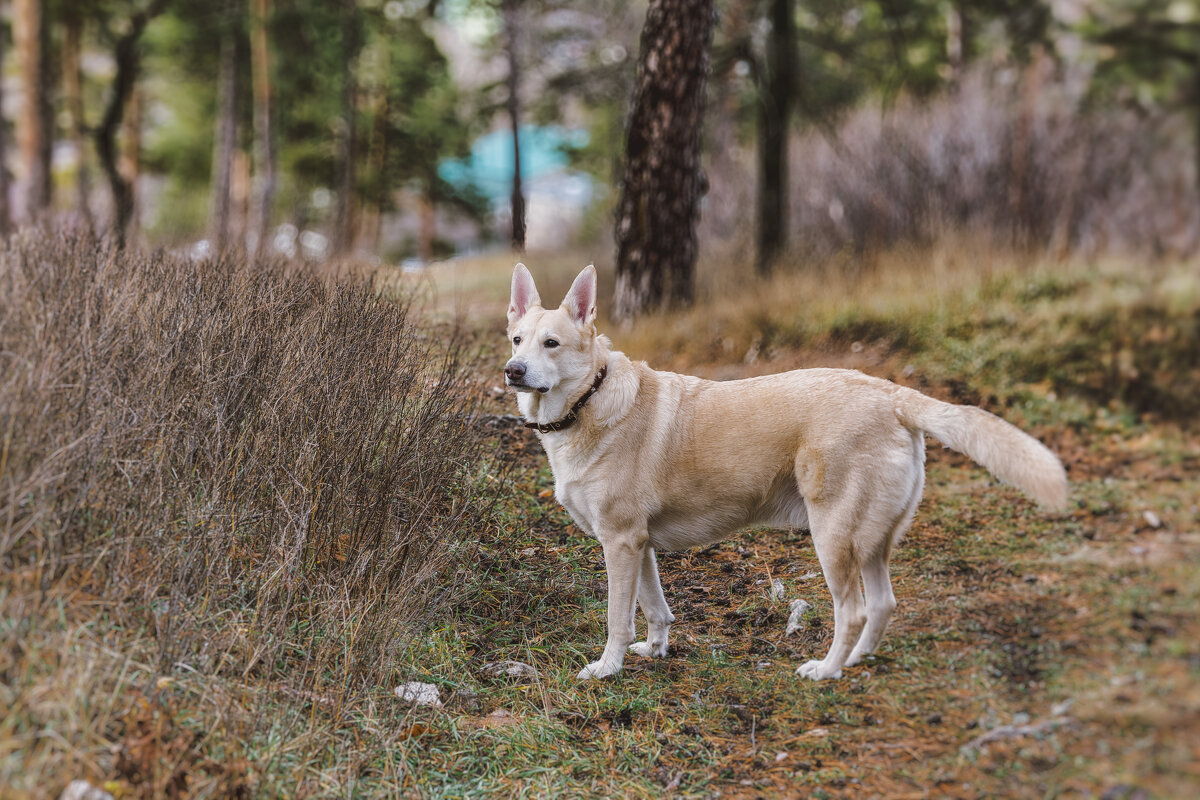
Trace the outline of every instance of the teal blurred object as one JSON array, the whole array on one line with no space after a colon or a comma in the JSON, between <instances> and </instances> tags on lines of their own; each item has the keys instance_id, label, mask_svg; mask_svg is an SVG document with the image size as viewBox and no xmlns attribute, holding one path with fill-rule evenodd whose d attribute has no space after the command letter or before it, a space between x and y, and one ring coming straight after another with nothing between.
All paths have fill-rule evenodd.
<instances>
[{"instance_id":1,"label":"teal blurred object","mask_svg":"<svg viewBox=\"0 0 1200 800\"><path fill-rule=\"evenodd\" d=\"M444 159L439 163L438 172L440 177L458 189L472 187L495 205L509 202L511 194L514 162L511 131L502 130L487 134L479 138L472 144L470 156L464 159ZM533 186L543 177L569 173L577 180L585 175L568 169L569 160L568 151L588 145L589 137L587 130L564 128L560 126L521 126L519 134L521 153L522 181Z\"/></svg>"}]
</instances>

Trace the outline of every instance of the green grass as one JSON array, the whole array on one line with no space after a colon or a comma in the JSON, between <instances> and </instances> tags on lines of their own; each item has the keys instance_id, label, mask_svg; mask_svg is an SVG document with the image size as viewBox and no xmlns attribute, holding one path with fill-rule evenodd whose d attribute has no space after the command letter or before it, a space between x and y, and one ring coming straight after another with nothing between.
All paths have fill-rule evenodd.
<instances>
[{"instance_id":1,"label":"green grass","mask_svg":"<svg viewBox=\"0 0 1200 800\"><path fill-rule=\"evenodd\" d=\"M737 363L756 336L765 355L746 372L818 363L844 363L921 386L939 395L979 401L1045 439L1070 467L1073 506L1062 514L1047 514L955 454L930 445L926 496L891 570L900 604L877 657L828 683L802 681L793 670L830 646L832 608L806 533L748 531L706 551L661 555L664 590L677 618L668 659L629 658L622 676L579 684L574 674L598 655L604 640L605 584L599 545L579 532L549 493L553 479L534 437L515 427L497 434L496 475L481 475L499 509L487 526L452 546L445 611L394 657L399 666L375 687L326 693L342 676L313 675L311 691L219 663L162 668L152 603L136 625L81 589L38 594L16 578L0 587L0 632L21 649L0 654L0 767L7 797L50 797L81 776L123 797L141 797L176 780L185 796L460 797L1048 797L1143 791L1156 798L1200 794L1200 621L1200 435L1185 413L1195 413L1198 282L1181 268L1125 269L1109 264L943 277L945 291L931 292L867 276L867 286L831 286L803 315L782 300L751 316L754 303L735 297L689 315L650 320L615 341L658 366L712 371ZM459 297L444 286L430 290L443 310L468 308L485 333L501 328L508 264L463 265L474 289ZM239 630L253 623L253 607L209 613L217 651L237 652ZM785 638L787 604L766 596L773 577L813 605L804 630ZM392 694L397 684L418 679L439 685L444 708L411 708ZM1045 723L1067 721L1052 730L963 750L975 738L1005 725ZM529 681L482 675L483 664L507 658L532 664L540 675ZM38 782L51 771L33 753L66 753L81 772ZM354 620L319 631L324 640L349 642ZM574 258L559 258L551 286L568 283ZM303 651L288 660L301 670ZM1147 509L1163 522L1150 528Z\"/></svg>"}]
</instances>

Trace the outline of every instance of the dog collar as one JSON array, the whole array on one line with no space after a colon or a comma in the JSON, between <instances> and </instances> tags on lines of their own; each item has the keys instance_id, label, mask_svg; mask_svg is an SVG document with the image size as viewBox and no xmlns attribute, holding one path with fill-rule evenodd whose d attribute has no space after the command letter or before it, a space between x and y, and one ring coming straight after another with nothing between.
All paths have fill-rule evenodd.
<instances>
[{"instance_id":1,"label":"dog collar","mask_svg":"<svg viewBox=\"0 0 1200 800\"><path fill-rule=\"evenodd\" d=\"M558 432L569 428L577 421L579 412L586 404L592 395L599 389L607 374L607 365L603 365L597 374L593 383L580 399L576 401L566 415L557 421L548 424L534 423L524 423L524 427L537 430L541 433Z\"/></svg>"}]
</instances>

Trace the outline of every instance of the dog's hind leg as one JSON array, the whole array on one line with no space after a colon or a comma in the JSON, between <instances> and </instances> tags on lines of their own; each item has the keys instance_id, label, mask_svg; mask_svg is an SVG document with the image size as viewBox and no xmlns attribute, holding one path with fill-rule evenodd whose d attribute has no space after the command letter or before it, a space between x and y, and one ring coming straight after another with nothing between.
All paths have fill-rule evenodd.
<instances>
[{"instance_id":1,"label":"dog's hind leg","mask_svg":"<svg viewBox=\"0 0 1200 800\"><path fill-rule=\"evenodd\" d=\"M896 605L889 574L887 551L870 559L862 568L862 576L865 592L867 621L858 641L844 666L853 666L859 663L863 657L873 652L878 645L885 631L890 616Z\"/></svg>"},{"instance_id":2,"label":"dog's hind leg","mask_svg":"<svg viewBox=\"0 0 1200 800\"><path fill-rule=\"evenodd\" d=\"M853 666L861 662L862 658L874 652L881 640L896 604L889 573L888 562L892 548L898 544L904 533L910 525L922 495L924 486L924 446L923 439L919 433L913 435L911 457L911 483L901 511L886 537L875 542L876 546L864 560L862 574L867 610L867 623L845 666Z\"/></svg>"},{"instance_id":3,"label":"dog's hind leg","mask_svg":"<svg viewBox=\"0 0 1200 800\"><path fill-rule=\"evenodd\" d=\"M841 671L861 633L866 621L863 598L859 583L860 565L855 540L856 515L851 504L843 503L843 510L830 511L819 506L809 507L813 541L834 604L834 641L824 660L811 660L796 669L797 674L815 680L841 677Z\"/></svg>"},{"instance_id":4,"label":"dog's hind leg","mask_svg":"<svg viewBox=\"0 0 1200 800\"><path fill-rule=\"evenodd\" d=\"M630 651L643 656L652 657L665 657L667 653L669 628L675 619L668 606L661 585L657 568L655 551L647 546L642 562L638 594L638 602L647 620L647 640L629 646Z\"/></svg>"}]
</instances>

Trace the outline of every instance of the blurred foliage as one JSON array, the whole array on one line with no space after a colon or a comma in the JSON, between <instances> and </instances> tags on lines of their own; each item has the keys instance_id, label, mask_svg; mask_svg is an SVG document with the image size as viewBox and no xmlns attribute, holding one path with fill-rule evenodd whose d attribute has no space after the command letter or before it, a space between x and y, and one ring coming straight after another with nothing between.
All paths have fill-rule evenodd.
<instances>
[{"instance_id":1,"label":"blurred foliage","mask_svg":"<svg viewBox=\"0 0 1200 800\"><path fill-rule=\"evenodd\" d=\"M484 200L438 180L437 162L466 154L476 136L504 126L507 95L501 0L269 0L273 136L278 155L278 220L319 227L330 225L337 202L339 136L349 122L355 128L355 203L383 214L404 212L402 197L416 195L481 221L488 212ZM973 66L1017 82L1028 64L1047 57L1057 72L1082 77L1084 104L1118 104L1154 113L1181 109L1193 117L1200 102L1195 54L1200 51L1200 0L1105 0L1075 5L1033 0L807 0L795 4L796 32L794 126L819 129L834 140L846 115L870 103L889 113L899 103L931 99L960 85L962 77ZM145 30L140 81L149 99L142 143L144 173L163 177L153 234L171 241L203 232L213 164L222 37L235 37L238 94L235 149L241 161L241 198L250 193L258 167L253 162L249 0L173 1ZM610 185L617 175L640 33L648 1L511 0L518 20L522 115L528 122L588 129L588 144L570 153L572 165ZM765 0L719 0L710 90L723 98L710 127L725 127L717 146L752 146L769 25ZM48 60L56 65L67 16L84 19L84 127L95 128L111 87L113 45L149 0L49 0L45 5ZM347 75L354 85L353 121L344 120ZM49 101L58 107L62 92L48 86ZM52 67L49 81L62 79ZM71 172L55 170L63 182Z\"/></svg>"}]
</instances>

